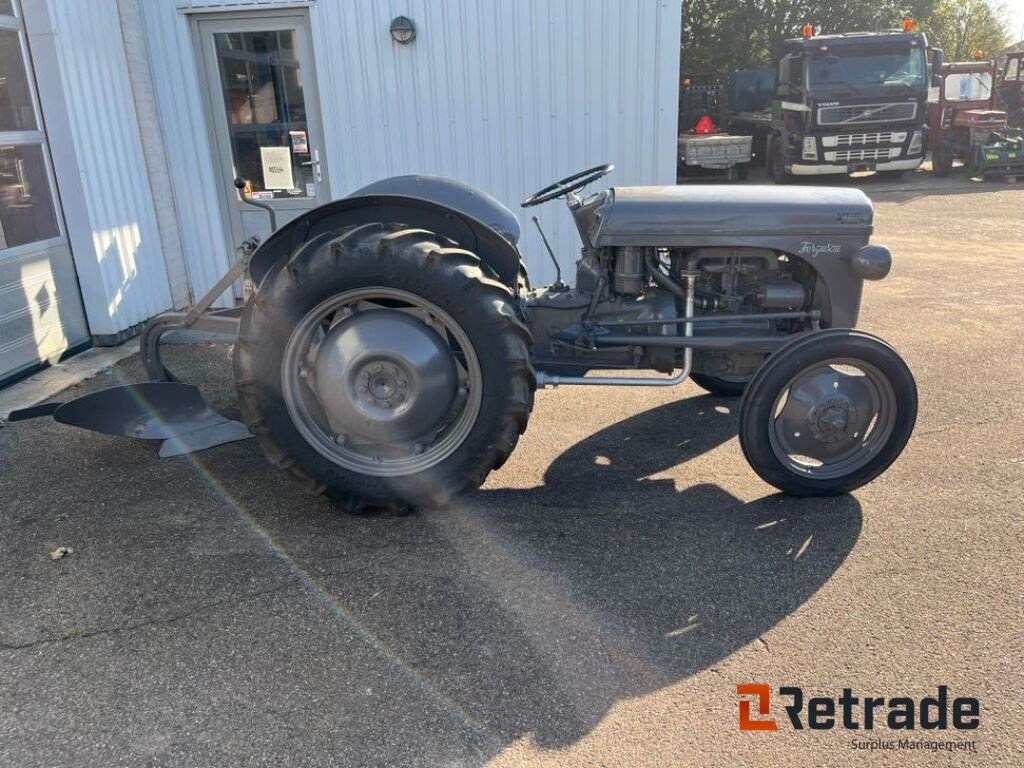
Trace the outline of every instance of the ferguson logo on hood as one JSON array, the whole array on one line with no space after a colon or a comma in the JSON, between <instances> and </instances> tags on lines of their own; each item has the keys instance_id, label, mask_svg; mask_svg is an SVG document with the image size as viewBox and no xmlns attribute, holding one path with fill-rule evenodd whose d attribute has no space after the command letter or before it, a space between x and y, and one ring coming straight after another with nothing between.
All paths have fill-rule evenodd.
<instances>
[{"instance_id":1,"label":"ferguson logo on hood","mask_svg":"<svg viewBox=\"0 0 1024 768\"><path fill-rule=\"evenodd\" d=\"M809 241L802 241L798 253L800 255L809 255L813 257L823 253L832 254L837 254L841 252L841 246L836 244L828 243L813 243Z\"/></svg>"}]
</instances>

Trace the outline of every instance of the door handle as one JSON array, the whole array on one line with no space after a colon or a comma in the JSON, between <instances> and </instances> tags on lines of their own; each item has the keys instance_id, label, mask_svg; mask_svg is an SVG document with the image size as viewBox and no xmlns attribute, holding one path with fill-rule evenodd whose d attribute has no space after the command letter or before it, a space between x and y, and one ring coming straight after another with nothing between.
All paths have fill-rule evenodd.
<instances>
[{"instance_id":1,"label":"door handle","mask_svg":"<svg viewBox=\"0 0 1024 768\"><path fill-rule=\"evenodd\" d=\"M313 169L315 181L318 183L322 182L322 176L318 150L314 149L311 154L312 159L301 163L302 166L308 167L312 167Z\"/></svg>"}]
</instances>

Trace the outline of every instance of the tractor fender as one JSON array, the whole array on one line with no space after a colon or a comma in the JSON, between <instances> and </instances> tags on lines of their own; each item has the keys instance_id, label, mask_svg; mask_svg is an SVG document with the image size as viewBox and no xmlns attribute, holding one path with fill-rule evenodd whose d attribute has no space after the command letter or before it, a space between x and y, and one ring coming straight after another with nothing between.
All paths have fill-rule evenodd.
<instances>
[{"instance_id":1,"label":"tractor fender","mask_svg":"<svg viewBox=\"0 0 1024 768\"><path fill-rule=\"evenodd\" d=\"M461 183L434 177L397 177L377 182L347 197L315 208L278 229L253 253L249 266L249 275L257 286L277 262L288 256L301 244L321 234L367 223L399 222L413 228L421 228L451 239L462 248L473 251L498 279L515 290L521 278L521 259L515 244L519 234L518 222L510 211L488 195ZM443 199L437 201L420 195L434 194Z\"/></svg>"},{"instance_id":2,"label":"tractor fender","mask_svg":"<svg viewBox=\"0 0 1024 768\"><path fill-rule=\"evenodd\" d=\"M394 195L430 201L460 212L494 229L513 245L517 244L521 233L519 221L513 212L489 194L466 183L444 177L425 175L405 175L378 180L355 191L348 197L376 195Z\"/></svg>"}]
</instances>

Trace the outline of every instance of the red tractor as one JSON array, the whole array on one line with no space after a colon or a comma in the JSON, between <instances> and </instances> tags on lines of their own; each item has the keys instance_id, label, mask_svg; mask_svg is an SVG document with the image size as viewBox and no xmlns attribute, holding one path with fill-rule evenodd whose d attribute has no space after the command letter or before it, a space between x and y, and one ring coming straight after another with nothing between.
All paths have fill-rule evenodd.
<instances>
[{"instance_id":1,"label":"red tractor","mask_svg":"<svg viewBox=\"0 0 1024 768\"><path fill-rule=\"evenodd\" d=\"M994 132L1006 131L1007 123L1007 112L996 109L994 85L996 67L994 61L944 63L941 70L942 83L939 87L937 101L933 95L928 104L929 144L932 154L933 173L941 177L948 176L956 159L962 160L970 176L975 175L978 148L988 143Z\"/></svg>"},{"instance_id":2,"label":"red tractor","mask_svg":"<svg viewBox=\"0 0 1024 768\"><path fill-rule=\"evenodd\" d=\"M998 104L1008 114L1008 125L1017 128L1024 128L1024 50L1009 53L1000 75L997 91Z\"/></svg>"}]
</instances>

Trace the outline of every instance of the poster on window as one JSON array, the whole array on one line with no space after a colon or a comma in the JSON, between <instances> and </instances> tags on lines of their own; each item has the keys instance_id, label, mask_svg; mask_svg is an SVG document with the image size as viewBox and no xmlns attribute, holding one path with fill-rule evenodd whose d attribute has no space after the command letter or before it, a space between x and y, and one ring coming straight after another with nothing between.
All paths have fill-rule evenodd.
<instances>
[{"instance_id":1,"label":"poster on window","mask_svg":"<svg viewBox=\"0 0 1024 768\"><path fill-rule=\"evenodd\" d=\"M290 190L294 188L290 148L286 146L282 147L276 146L265 146L260 148L263 177L263 188L270 190Z\"/></svg>"}]
</instances>

